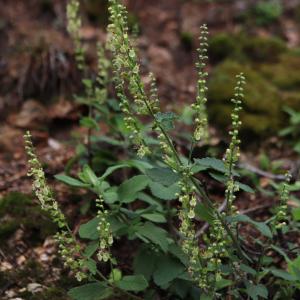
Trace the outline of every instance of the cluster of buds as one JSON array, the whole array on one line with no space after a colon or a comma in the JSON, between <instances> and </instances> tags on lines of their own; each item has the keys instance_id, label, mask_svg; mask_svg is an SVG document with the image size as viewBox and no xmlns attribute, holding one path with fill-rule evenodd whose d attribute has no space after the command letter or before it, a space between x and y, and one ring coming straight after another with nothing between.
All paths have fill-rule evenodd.
<instances>
[{"instance_id":1,"label":"cluster of buds","mask_svg":"<svg viewBox=\"0 0 300 300\"><path fill-rule=\"evenodd\" d=\"M127 15L125 7L116 0L110 0L109 3L110 23L108 27L109 37L109 46L114 55L113 62L112 62L114 74L114 78L117 95L120 100L120 108L125 115L124 120L126 128L130 134L130 138L137 149L138 156L142 157L150 152L143 138L137 118L135 117L135 113L139 114L144 113L146 109L145 104L145 94L142 82L139 73L139 67L135 50L130 43L128 32ZM126 88L126 83L128 83L128 89L131 95L133 96L135 104L135 108L130 104L125 92Z\"/></svg>"},{"instance_id":2,"label":"cluster of buds","mask_svg":"<svg viewBox=\"0 0 300 300\"><path fill-rule=\"evenodd\" d=\"M44 171L34 151L34 148L31 139L31 135L28 131L24 136L25 144L25 149L28 156L29 157L28 162L30 168L28 173L33 179L32 187L34 192L40 203L41 208L45 211L49 213L52 219L60 229L60 232L55 236L59 246L59 251L64 261L65 265L75 272L77 280L87 277L83 271L82 272L84 260L79 257L80 247L69 229L65 216L59 208L57 203L52 194L51 190L47 184Z\"/></svg>"},{"instance_id":3,"label":"cluster of buds","mask_svg":"<svg viewBox=\"0 0 300 300\"><path fill-rule=\"evenodd\" d=\"M188 270L190 274L195 281L203 280L202 276L201 278L203 268L201 259L199 246L196 238L194 222L195 216L195 208L197 203L195 191L195 187L190 183L189 177L191 174L191 170L184 168L182 168L181 172L183 176L182 180L180 180L179 185L181 189L177 196L181 204L181 208L179 212L179 218L181 222L180 224L179 231L183 238L182 243L182 248L185 253L189 258L189 266Z\"/></svg>"},{"instance_id":4,"label":"cluster of buds","mask_svg":"<svg viewBox=\"0 0 300 300\"><path fill-rule=\"evenodd\" d=\"M200 27L201 32L199 37L200 43L200 47L197 49L198 53L198 61L196 65L198 72L198 79L197 90L196 103L192 104L192 107L196 115L195 119L196 127L194 133L194 140L198 141L203 138L206 139L208 136L208 125L206 109L206 101L207 103L206 92L207 91L206 80L208 74L205 70L206 64L208 58L207 54L208 42L207 44L208 36L208 30L205 24Z\"/></svg>"},{"instance_id":5,"label":"cluster of buds","mask_svg":"<svg viewBox=\"0 0 300 300\"><path fill-rule=\"evenodd\" d=\"M150 95L149 99L150 105L154 113L156 113L160 111L159 102L158 91L156 83L156 79L153 73L151 71L149 75L150 83Z\"/></svg>"},{"instance_id":6,"label":"cluster of buds","mask_svg":"<svg viewBox=\"0 0 300 300\"><path fill-rule=\"evenodd\" d=\"M79 282L87 278L87 274L82 270L85 268L84 263L85 265L85 260L80 257L80 250L81 250L80 246L75 240L73 236L67 231L61 231L55 235L55 239L58 245L58 251L64 262L64 266L68 268L74 272L76 278Z\"/></svg>"},{"instance_id":7,"label":"cluster of buds","mask_svg":"<svg viewBox=\"0 0 300 300\"><path fill-rule=\"evenodd\" d=\"M227 212L231 215L233 208L233 203L236 197L235 194L239 189L239 187L234 179L234 174L233 172L240 155L240 148L239 146L241 142L238 136L241 123L240 119L239 114L242 108L241 105L244 98L244 92L245 78L242 72L241 74L237 75L237 84L235 90L234 98L231 100L234 106L233 111L231 115L232 123L232 128L229 133L231 136L231 141L229 147L226 151L224 159L227 168L227 172L228 180L226 186L226 192L225 192L227 204Z\"/></svg>"},{"instance_id":8,"label":"cluster of buds","mask_svg":"<svg viewBox=\"0 0 300 300\"><path fill-rule=\"evenodd\" d=\"M68 4L67 5L67 29L73 40L75 47L75 52L78 69L83 70L84 68L84 50L81 43L80 36L80 31L82 24L81 17L80 19L79 12L80 6L78 0L69 0Z\"/></svg>"},{"instance_id":9,"label":"cluster of buds","mask_svg":"<svg viewBox=\"0 0 300 300\"><path fill-rule=\"evenodd\" d=\"M96 99L98 104L103 104L107 98L107 86L109 81L108 74L108 70L110 66L110 61L106 58L105 53L105 49L101 43L99 42L97 45L97 50L98 68L96 81L97 85L94 92L95 96L95 100Z\"/></svg>"},{"instance_id":10,"label":"cluster of buds","mask_svg":"<svg viewBox=\"0 0 300 300\"><path fill-rule=\"evenodd\" d=\"M97 215L99 222L97 227L100 237L99 249L97 255L98 260L101 261L106 262L110 260L111 259L110 248L112 246L113 242L113 237L108 219L108 212L109 211L104 208L104 201L102 196L98 196L100 197L96 200L96 205L98 209Z\"/></svg>"},{"instance_id":11,"label":"cluster of buds","mask_svg":"<svg viewBox=\"0 0 300 300\"><path fill-rule=\"evenodd\" d=\"M283 228L286 224L288 209L287 201L289 200L289 185L291 178L291 174L287 172L286 176L285 181L281 184L279 193L280 197L280 204L276 211L275 217L273 221L273 223L275 227L275 229L279 229Z\"/></svg>"}]
</instances>

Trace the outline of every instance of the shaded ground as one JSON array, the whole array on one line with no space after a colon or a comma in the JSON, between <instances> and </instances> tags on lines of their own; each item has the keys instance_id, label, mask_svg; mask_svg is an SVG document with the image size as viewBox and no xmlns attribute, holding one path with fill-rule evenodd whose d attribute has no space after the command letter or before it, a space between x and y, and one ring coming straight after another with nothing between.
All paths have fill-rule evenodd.
<instances>
[{"instance_id":1,"label":"shaded ground","mask_svg":"<svg viewBox=\"0 0 300 300\"><path fill-rule=\"evenodd\" d=\"M68 141L73 130L79 130L77 122L84 109L71 101L72 93L80 91L80 79L74 63L72 45L65 31L65 1L14 0L1 5L0 16L0 117L0 196L3 197L0 203L0 218L5 228L0 227L0 239L5 241L0 245L0 299L12 299L18 297L22 299L67 299L64 289L74 285L74 281L68 277L56 255L56 249L51 236L55 230L44 215L34 223L28 222L28 217L40 215L40 211L36 209L35 200L31 200L22 194L11 194L12 191L31 195L30 181L26 175L26 159L23 149L22 133L27 129L32 129L40 159L45 163L47 175L57 194L57 198L77 229L81 221L79 217L75 222L73 217L78 215L79 199L66 187L53 181L53 175L63 171L66 163L74 154L74 149ZM296 47L300 46L299 27L299 1L285 0L284 4L286 9L280 18L266 27L257 27L252 17L247 16L250 7L256 1L221 1L214 3L191 1L168 0L160 1L138 0L126 1L130 10L130 19L133 23L138 22L141 31L138 41L142 59L141 63L143 70L152 70L158 78L159 92L166 108L172 107L176 110L184 103L191 103L195 96L196 73L194 69L194 63L196 59L197 38L200 24L207 23L212 34L222 31L239 32L242 27L247 29L250 33L261 36L277 35L284 39L288 46ZM92 1L85 1L85 26L81 34L87 45L91 46L89 53L89 62L94 67L93 42L104 37L103 26L98 29L97 23L105 24L106 17L101 8L94 9ZM272 149L271 158L277 159L291 156L284 146L278 146L278 140L272 139L265 144L265 149ZM259 217L264 217L263 205L273 205L263 197L250 197L247 202L252 207L259 207L253 212ZM48 289L44 297L39 291L55 285L57 289ZM257 156L246 157L255 164L258 160ZM289 168L294 162L286 160L284 167ZM222 143L222 139L216 135L214 144ZM248 209L244 205L246 201L240 201L240 209ZM261 179L261 185L268 185L268 179ZM39 231L41 221L46 231ZM15 218L22 220L19 224L14 223ZM218 193L224 193L217 190L215 197L218 201ZM20 203L20 210L16 209Z\"/></svg>"}]
</instances>

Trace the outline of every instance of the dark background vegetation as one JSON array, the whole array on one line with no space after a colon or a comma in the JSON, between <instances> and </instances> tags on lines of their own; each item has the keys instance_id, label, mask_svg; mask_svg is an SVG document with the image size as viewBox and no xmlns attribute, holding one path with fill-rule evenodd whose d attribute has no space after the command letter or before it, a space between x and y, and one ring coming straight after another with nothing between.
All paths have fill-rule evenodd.
<instances>
[{"instance_id":1,"label":"dark background vegetation","mask_svg":"<svg viewBox=\"0 0 300 300\"><path fill-rule=\"evenodd\" d=\"M73 100L72 94L82 92L80 77L75 64L72 43L66 31L65 8L66 2L62 0L0 0L0 207L0 299L11 299L19 297L23 299L68 299L64 291L75 283L62 268L51 236L56 229L32 201L30 181L26 177L26 160L23 148L22 136L25 129L32 130L39 155L45 164L47 173L56 190L57 198L70 218L74 220L79 213L78 197L61 184L52 182L53 175L62 171L66 163L74 153L71 141L80 135L82 130L78 125L79 116L87 112ZM263 1L239 0L233 1L133 0L124 1L129 9L129 22L131 27L139 26L138 44L143 72L153 71L158 80L159 93L164 107L178 112L195 98L196 71L194 67L198 42L199 27L206 22L210 31L208 112L213 145L222 145L229 122L230 104L234 82L234 75L243 71L247 78L246 98L242 115L243 125L242 129L244 156L253 165L258 165L269 171L273 168L269 162L281 159L287 168L297 165L297 151L293 150L293 140L285 140L278 137L278 131L288 125L288 116L282 109L286 106L300 112L300 0ZM95 45L96 40L104 40L107 21L106 0L81 0L84 26L80 34L88 50L88 62L92 70L96 68ZM268 178L262 178L259 184L263 186L268 184ZM75 227L82 221L77 219Z\"/></svg>"}]
</instances>

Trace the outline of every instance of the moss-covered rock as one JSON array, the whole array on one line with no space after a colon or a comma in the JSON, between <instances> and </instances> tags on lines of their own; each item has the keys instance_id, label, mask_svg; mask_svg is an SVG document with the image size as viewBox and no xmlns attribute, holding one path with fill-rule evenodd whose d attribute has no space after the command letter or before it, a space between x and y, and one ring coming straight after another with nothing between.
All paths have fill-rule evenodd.
<instances>
[{"instance_id":1,"label":"moss-covered rock","mask_svg":"<svg viewBox=\"0 0 300 300\"><path fill-rule=\"evenodd\" d=\"M297 93L290 94L285 94L278 90L277 87L249 65L244 65L230 60L226 60L215 68L209 82L208 97L209 99L208 106L211 122L223 128L230 125L230 115L232 107L230 100L233 95L234 88L236 81L235 76L241 72L245 74L247 83L245 90L245 101L243 104L243 110L241 114L242 126L242 131L251 132L262 136L278 132L284 120L284 114L282 110L284 105L288 105L295 109L300 109L300 102Z\"/></svg>"},{"instance_id":2,"label":"moss-covered rock","mask_svg":"<svg viewBox=\"0 0 300 300\"><path fill-rule=\"evenodd\" d=\"M217 63L227 58L234 58L236 59L237 57L242 58L240 38L240 36L229 34L224 32L212 36L209 41L209 57L211 62L213 63Z\"/></svg>"},{"instance_id":3,"label":"moss-covered rock","mask_svg":"<svg viewBox=\"0 0 300 300\"><path fill-rule=\"evenodd\" d=\"M209 46L209 55L211 62L216 63L230 58L236 61L243 62L276 62L279 58L281 54L287 52L287 48L284 41L276 37L268 37L250 36L243 33L236 34L228 33L221 33L215 35L210 39Z\"/></svg>"},{"instance_id":4,"label":"moss-covered rock","mask_svg":"<svg viewBox=\"0 0 300 300\"><path fill-rule=\"evenodd\" d=\"M260 70L263 75L267 78L275 85L279 88L285 90L300 90L300 71L299 73L300 65L300 54L295 52L289 52L280 56L280 60L275 64L265 64L261 65Z\"/></svg>"},{"instance_id":5,"label":"moss-covered rock","mask_svg":"<svg viewBox=\"0 0 300 300\"><path fill-rule=\"evenodd\" d=\"M26 195L17 192L13 192L0 199L0 239L8 238L12 234L21 226L23 226L28 234L35 232L30 237L30 242L34 243L39 240L42 240L48 236L54 234L57 229L48 216L40 208L32 202L31 198Z\"/></svg>"},{"instance_id":6,"label":"moss-covered rock","mask_svg":"<svg viewBox=\"0 0 300 300\"><path fill-rule=\"evenodd\" d=\"M248 37L244 36L242 39L241 51L246 55L248 59L254 62L275 62L279 59L280 55L287 51L287 47L284 41L276 37L258 37L260 36Z\"/></svg>"}]
</instances>

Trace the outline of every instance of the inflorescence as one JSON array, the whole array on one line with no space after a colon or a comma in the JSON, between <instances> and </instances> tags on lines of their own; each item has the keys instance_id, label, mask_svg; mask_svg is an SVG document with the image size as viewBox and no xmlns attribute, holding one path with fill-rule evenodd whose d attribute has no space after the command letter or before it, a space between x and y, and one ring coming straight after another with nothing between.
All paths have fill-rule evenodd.
<instances>
[{"instance_id":1,"label":"inflorescence","mask_svg":"<svg viewBox=\"0 0 300 300\"><path fill-rule=\"evenodd\" d=\"M98 209L97 214L98 220L99 220L98 224L97 229L99 233L100 237L99 247L97 255L98 260L106 262L112 259L110 251L110 247L112 246L113 242L113 237L108 219L109 214L108 210L104 208L104 201L102 196L98 196L100 197L96 200L96 205Z\"/></svg>"},{"instance_id":2,"label":"inflorescence","mask_svg":"<svg viewBox=\"0 0 300 300\"><path fill-rule=\"evenodd\" d=\"M206 110L206 104L207 100L206 95L207 90L206 81L208 74L205 70L208 58L207 54L208 42L208 30L206 24L205 24L200 27L201 32L199 37L200 43L200 47L197 49L198 53L198 61L196 65L198 71L197 94L196 99L196 103L192 104L192 107L195 112L196 118L195 116L195 121L196 127L194 133L194 138L197 142L202 139L206 139L208 136L208 124Z\"/></svg>"},{"instance_id":3,"label":"inflorescence","mask_svg":"<svg viewBox=\"0 0 300 300\"><path fill-rule=\"evenodd\" d=\"M51 190L47 184L44 171L35 153L31 139L31 135L28 131L24 136L26 152L29 158L28 163L30 168L27 176L33 177L32 187L34 192L40 203L42 209L50 214L52 219L58 226L60 230L55 237L59 248L59 252L63 259L65 266L69 267L74 273L79 282L87 276L83 271L84 260L80 256L80 245L76 241L71 231L70 230L64 215L59 208L57 203L52 194Z\"/></svg>"},{"instance_id":4,"label":"inflorescence","mask_svg":"<svg viewBox=\"0 0 300 300\"><path fill-rule=\"evenodd\" d=\"M79 13L80 9L79 1L77 0L70 0L67 5L67 29L73 40L75 45L75 56L77 63L79 69L83 71L85 63L84 54L84 49L81 42L80 35L80 31L82 23Z\"/></svg>"}]
</instances>

